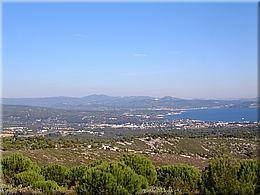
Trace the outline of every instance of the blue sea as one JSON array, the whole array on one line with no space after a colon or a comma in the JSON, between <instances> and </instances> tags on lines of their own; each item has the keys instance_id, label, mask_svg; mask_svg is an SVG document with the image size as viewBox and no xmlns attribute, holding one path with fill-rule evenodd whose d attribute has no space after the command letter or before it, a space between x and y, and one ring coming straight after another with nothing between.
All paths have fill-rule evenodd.
<instances>
[{"instance_id":1,"label":"blue sea","mask_svg":"<svg viewBox=\"0 0 260 195\"><path fill-rule=\"evenodd\" d=\"M180 114L167 116L167 119L172 120L189 118L199 120L208 121L212 121L217 122L215 121L232 122L243 122L247 121L254 122L259 121L258 114L258 109L256 108L220 108L216 109L203 109L191 110L187 110Z\"/></svg>"}]
</instances>

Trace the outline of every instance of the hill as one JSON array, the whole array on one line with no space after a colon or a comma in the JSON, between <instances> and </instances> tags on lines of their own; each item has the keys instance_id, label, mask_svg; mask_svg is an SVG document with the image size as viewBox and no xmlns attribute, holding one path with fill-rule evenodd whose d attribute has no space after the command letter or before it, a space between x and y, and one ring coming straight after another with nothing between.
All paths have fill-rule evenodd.
<instances>
[{"instance_id":1,"label":"hill","mask_svg":"<svg viewBox=\"0 0 260 195\"><path fill-rule=\"evenodd\" d=\"M2 101L3 104L14 105L37 106L43 107L56 108L78 110L109 110L132 109L158 109L165 108L182 109L186 109L206 107L210 108L217 107L248 107L257 106L257 99L238 99L234 100L198 99L184 99L168 96L160 98L156 97L144 96L127 96L121 97L115 96L99 95L93 94L95 95L91 95L83 97L66 97L62 96L58 97L28 98L3 98Z\"/></svg>"}]
</instances>

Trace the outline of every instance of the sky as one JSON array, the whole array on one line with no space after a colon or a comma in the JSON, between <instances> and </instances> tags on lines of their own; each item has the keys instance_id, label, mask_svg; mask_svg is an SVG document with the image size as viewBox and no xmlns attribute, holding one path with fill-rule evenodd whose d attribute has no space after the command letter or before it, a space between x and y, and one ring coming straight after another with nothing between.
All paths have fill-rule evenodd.
<instances>
[{"instance_id":1,"label":"sky","mask_svg":"<svg viewBox=\"0 0 260 195\"><path fill-rule=\"evenodd\" d=\"M103 94L115 96L153 96L157 97L168 96L183 98L202 98L206 99L217 98L221 99L238 98L251 98L257 96L257 3L252 3L3 3L3 97L34 97L67 96L79 97L94 94Z\"/></svg>"}]
</instances>

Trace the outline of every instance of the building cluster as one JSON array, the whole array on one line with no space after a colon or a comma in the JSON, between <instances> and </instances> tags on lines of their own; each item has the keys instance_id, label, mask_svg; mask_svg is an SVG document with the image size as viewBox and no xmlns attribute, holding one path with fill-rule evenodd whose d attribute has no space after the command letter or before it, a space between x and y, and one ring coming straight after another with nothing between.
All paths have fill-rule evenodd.
<instances>
[{"instance_id":1,"label":"building cluster","mask_svg":"<svg viewBox=\"0 0 260 195\"><path fill-rule=\"evenodd\" d=\"M167 121L148 121L139 123L130 122L120 123L116 122L112 123L111 122L107 123L98 122L94 123L87 123L83 121L78 123L67 123L69 122L62 123L53 121L49 123L44 122L37 125L33 123L26 125L22 123L19 127L19 125L4 125L0 135L2 137L15 137L13 136L22 137L45 136L58 135L64 136L69 135L75 135L86 134L98 136L103 136L106 132L107 129L113 130L120 129L124 130L125 129L136 131L141 130L158 129L162 130L165 129L169 130L170 129L180 130L193 129L214 128L230 127L259 127L260 122L212 122L190 119L177 119L179 120ZM116 121L116 117L112 120ZM40 123L39 119L35 119Z\"/></svg>"}]
</instances>

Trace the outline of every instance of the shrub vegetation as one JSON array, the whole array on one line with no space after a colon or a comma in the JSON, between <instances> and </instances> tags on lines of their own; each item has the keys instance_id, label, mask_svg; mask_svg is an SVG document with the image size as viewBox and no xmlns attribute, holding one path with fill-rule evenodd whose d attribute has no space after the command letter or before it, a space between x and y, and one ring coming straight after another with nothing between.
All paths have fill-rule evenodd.
<instances>
[{"instance_id":1,"label":"shrub vegetation","mask_svg":"<svg viewBox=\"0 0 260 195\"><path fill-rule=\"evenodd\" d=\"M199 169L189 165L183 164L179 165L164 166L157 168L158 180L158 186L165 188L169 190L169 189L175 192L176 193L181 193L181 194L185 193L196 192L200 183L201 176L201 172Z\"/></svg>"},{"instance_id":2,"label":"shrub vegetation","mask_svg":"<svg viewBox=\"0 0 260 195\"><path fill-rule=\"evenodd\" d=\"M23 189L23 192L31 192L33 189L35 193L54 194L63 194L69 192L80 194L133 194L158 193L162 192L166 194L239 194L260 194L260 189L259 179L260 171L260 164L258 160L242 160L238 161L228 156L222 156L212 159L206 168L202 170L189 165L184 164L156 167L152 163L151 161L143 156L135 155L131 154L125 155L117 161L109 162L97 161L87 165L69 168L64 166L54 164L42 167L32 162L29 158L25 157L20 154L14 154L1 160L3 184L1 190L7 194L19 194Z\"/></svg>"},{"instance_id":3,"label":"shrub vegetation","mask_svg":"<svg viewBox=\"0 0 260 195\"><path fill-rule=\"evenodd\" d=\"M127 155L123 155L123 157L119 160L121 161L128 166L133 169L136 173L145 177L148 181L150 185L153 185L155 182L157 178L157 174L155 166L152 163L149 159L144 157L144 156L133 154L129 154Z\"/></svg>"}]
</instances>

